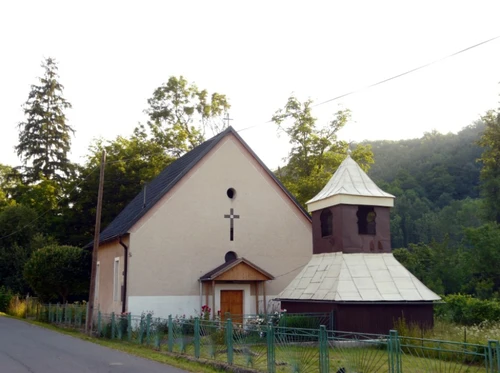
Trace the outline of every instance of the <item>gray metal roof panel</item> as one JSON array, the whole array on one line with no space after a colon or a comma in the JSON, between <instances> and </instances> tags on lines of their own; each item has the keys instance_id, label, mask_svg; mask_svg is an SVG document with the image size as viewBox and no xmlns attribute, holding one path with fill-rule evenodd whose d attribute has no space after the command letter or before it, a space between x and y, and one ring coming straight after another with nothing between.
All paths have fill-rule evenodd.
<instances>
[{"instance_id":1,"label":"gray metal roof panel","mask_svg":"<svg viewBox=\"0 0 500 373\"><path fill-rule=\"evenodd\" d=\"M307 202L307 204L328 198L329 197L342 194L347 195L370 197L381 197L396 198L392 195L385 192L376 185L371 179L352 158L348 155L341 164L325 186L317 195Z\"/></svg>"},{"instance_id":2,"label":"gray metal roof panel","mask_svg":"<svg viewBox=\"0 0 500 373\"><path fill-rule=\"evenodd\" d=\"M310 261L276 299L305 300L309 299L331 301L431 301L440 300L440 297L429 289L415 277L400 263L394 257L392 253L360 254L328 253L313 255Z\"/></svg>"}]
</instances>

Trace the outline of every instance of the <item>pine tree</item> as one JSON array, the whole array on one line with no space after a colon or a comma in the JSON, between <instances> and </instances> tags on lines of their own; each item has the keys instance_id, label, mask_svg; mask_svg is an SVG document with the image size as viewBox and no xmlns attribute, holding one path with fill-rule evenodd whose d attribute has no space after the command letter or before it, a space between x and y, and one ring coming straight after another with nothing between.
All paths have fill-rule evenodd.
<instances>
[{"instance_id":1,"label":"pine tree","mask_svg":"<svg viewBox=\"0 0 500 373\"><path fill-rule=\"evenodd\" d=\"M58 80L58 67L54 58L46 58L41 65L45 71L44 76L39 79L40 85L32 85L28 99L23 106L24 113L27 118L26 121L20 123L19 143L15 148L24 165L24 175L27 182L34 182L45 179L60 181L73 174L73 166L67 157L71 144L71 135L75 132L66 122L65 109L71 108L71 104L62 97L63 86Z\"/></svg>"}]
</instances>

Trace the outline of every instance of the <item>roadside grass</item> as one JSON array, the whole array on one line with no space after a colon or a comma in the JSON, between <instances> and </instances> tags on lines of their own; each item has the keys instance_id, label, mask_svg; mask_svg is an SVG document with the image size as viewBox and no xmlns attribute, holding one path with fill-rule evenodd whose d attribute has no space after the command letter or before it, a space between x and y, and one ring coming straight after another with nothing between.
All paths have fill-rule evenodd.
<instances>
[{"instance_id":1,"label":"roadside grass","mask_svg":"<svg viewBox=\"0 0 500 373\"><path fill-rule=\"evenodd\" d=\"M200 352L204 360L198 361L194 360L194 346L190 343L182 347L176 342L174 346L174 353L184 355L174 355L167 352L156 351L153 347L120 340L101 339L90 337L76 329L57 326L10 316L3 315L64 334L79 338L99 345L151 360L166 364L192 372L211 373L227 371L221 361L227 361L227 351L219 346L214 346L202 337ZM473 351L466 353L459 351L446 351L446 341L443 346L438 344L426 342L426 346L414 346L411 340L412 334L417 334L413 337L420 337L420 330L406 330L411 337L403 340L403 346L401 358L401 363L407 372L418 373L431 371L462 372L485 372L484 361L484 352L478 347L478 351ZM387 372L389 368L389 358L386 345L382 345L359 349L329 348L329 355L330 371L340 371L345 367L356 371ZM302 371L319 371L319 353L317 347L291 346L276 344L276 373L287 372L292 368L296 368ZM241 344L235 343L234 368L241 368L246 366L263 371L267 369L267 361L265 344L255 343L250 346L246 343ZM443 323L433 332L441 335L445 334L451 340L455 339L460 340L460 329L454 330L447 323ZM470 337L483 337L482 333L470 333ZM432 337L430 334L423 337Z\"/></svg>"},{"instance_id":2,"label":"roadside grass","mask_svg":"<svg viewBox=\"0 0 500 373\"><path fill-rule=\"evenodd\" d=\"M478 325L465 326L442 320L436 319L432 330L424 330L417 325L411 324L407 324L404 320L396 325L395 326L400 336L416 338L436 339L437 340L459 342L478 344L487 344L489 340L500 340L500 322L490 322L486 321Z\"/></svg>"},{"instance_id":3,"label":"roadside grass","mask_svg":"<svg viewBox=\"0 0 500 373\"><path fill-rule=\"evenodd\" d=\"M21 321L50 330L77 338L106 347L150 360L170 365L177 368L196 373L216 373L225 372L225 370L216 368L212 366L199 362L191 361L181 356L173 356L154 350L150 347L135 344L123 341L114 341L90 337L84 334L79 330L71 328L62 328L52 325L36 321L11 316L1 312L0 315Z\"/></svg>"}]
</instances>

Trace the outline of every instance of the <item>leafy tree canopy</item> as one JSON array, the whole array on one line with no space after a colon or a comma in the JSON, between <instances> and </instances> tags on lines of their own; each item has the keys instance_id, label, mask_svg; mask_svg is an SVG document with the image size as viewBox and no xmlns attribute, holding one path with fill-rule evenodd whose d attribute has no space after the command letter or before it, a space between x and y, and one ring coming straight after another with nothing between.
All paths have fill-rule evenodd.
<instances>
[{"instance_id":1,"label":"leafy tree canopy","mask_svg":"<svg viewBox=\"0 0 500 373\"><path fill-rule=\"evenodd\" d=\"M321 190L346 156L350 145L337 139L338 131L348 122L350 115L349 110L342 110L337 112L332 120L322 127L318 126L311 110L312 101L308 100L302 103L292 95L288 100L283 109L279 109L271 119L278 125L280 131L286 134L290 141L292 148L287 158L287 165L277 171L277 175L282 182L295 196L300 203L304 205L311 198ZM370 145L359 145L354 150L351 155L366 172L373 161Z\"/></svg>"},{"instance_id":2,"label":"leafy tree canopy","mask_svg":"<svg viewBox=\"0 0 500 373\"><path fill-rule=\"evenodd\" d=\"M87 251L76 247L51 245L35 251L26 263L24 267L24 277L34 291L42 300L47 301L59 299L65 302L70 295L76 295L83 294L88 291L90 272L90 264L91 254Z\"/></svg>"},{"instance_id":3,"label":"leafy tree canopy","mask_svg":"<svg viewBox=\"0 0 500 373\"><path fill-rule=\"evenodd\" d=\"M0 210L5 207L15 204L15 200L12 197L11 193L15 183L12 182L11 176L14 172L14 169L11 167L6 165L0 164Z\"/></svg>"},{"instance_id":4,"label":"leafy tree canopy","mask_svg":"<svg viewBox=\"0 0 500 373\"><path fill-rule=\"evenodd\" d=\"M498 224L494 223L489 223L476 228L470 228L466 229L466 241L468 245L468 251L467 262L469 267L472 271L472 281L470 281L469 286L474 289L476 294L480 297L485 298L489 298L495 295L500 297L500 266L497 264L500 263L500 228Z\"/></svg>"},{"instance_id":5,"label":"leafy tree canopy","mask_svg":"<svg viewBox=\"0 0 500 373\"><path fill-rule=\"evenodd\" d=\"M38 218L34 210L22 205L17 205L4 208L0 213L0 286L5 286L15 292L25 293L30 290L23 278L22 273L24 265L33 251L48 243L53 242L51 238L46 236L43 231L43 221Z\"/></svg>"},{"instance_id":6,"label":"leafy tree canopy","mask_svg":"<svg viewBox=\"0 0 500 373\"><path fill-rule=\"evenodd\" d=\"M480 177L481 179L481 190L485 203L484 208L488 220L500 223L500 110L490 110L482 119L486 126L484 131L478 143L484 150L480 158L482 165Z\"/></svg>"},{"instance_id":7,"label":"leafy tree canopy","mask_svg":"<svg viewBox=\"0 0 500 373\"><path fill-rule=\"evenodd\" d=\"M229 110L230 105L225 95L215 92L210 95L206 89L201 90L193 83L189 83L183 76L177 77L171 76L168 81L156 89L148 102L149 107L145 111L149 116L148 125L154 140L160 144L171 156L178 157L202 143L205 139L205 135L208 130L214 135L226 127L221 116Z\"/></svg>"},{"instance_id":8,"label":"leafy tree canopy","mask_svg":"<svg viewBox=\"0 0 500 373\"><path fill-rule=\"evenodd\" d=\"M105 228L136 195L144 185L155 177L168 165L173 161L173 157L167 154L159 143L148 138L143 128L139 127L130 138L118 137L112 141L99 140L93 143L85 165L79 168L77 177L71 185L73 190L68 199L64 213L65 219L61 222L62 226L61 231L65 234L64 241L62 236L59 241L82 247L92 239L95 225L96 202L99 179L99 167L102 150L106 150L107 158L105 170L103 206L101 226Z\"/></svg>"}]
</instances>

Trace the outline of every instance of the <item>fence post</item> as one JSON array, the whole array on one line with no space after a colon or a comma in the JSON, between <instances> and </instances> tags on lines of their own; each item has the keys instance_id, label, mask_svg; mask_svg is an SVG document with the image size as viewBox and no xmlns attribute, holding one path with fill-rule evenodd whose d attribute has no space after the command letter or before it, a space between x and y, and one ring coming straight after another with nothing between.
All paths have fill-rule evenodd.
<instances>
[{"instance_id":1,"label":"fence post","mask_svg":"<svg viewBox=\"0 0 500 373\"><path fill-rule=\"evenodd\" d=\"M87 319L88 321L90 316L92 318L92 322L90 324L90 333L92 329L93 319L93 315L89 315L89 305L90 304L86 303L86 307L85 320L85 325L87 325Z\"/></svg>"},{"instance_id":2,"label":"fence post","mask_svg":"<svg viewBox=\"0 0 500 373\"><path fill-rule=\"evenodd\" d=\"M169 315L168 320L168 350L169 352L173 352L173 342L174 337L173 332L173 324L172 317L173 316Z\"/></svg>"},{"instance_id":3,"label":"fence post","mask_svg":"<svg viewBox=\"0 0 500 373\"><path fill-rule=\"evenodd\" d=\"M132 320L131 313L128 313L127 316L127 327L128 341L130 342L132 338Z\"/></svg>"},{"instance_id":4,"label":"fence post","mask_svg":"<svg viewBox=\"0 0 500 373\"><path fill-rule=\"evenodd\" d=\"M113 311L111 314L111 339L114 339L116 330L115 315L115 314Z\"/></svg>"},{"instance_id":5,"label":"fence post","mask_svg":"<svg viewBox=\"0 0 500 373\"><path fill-rule=\"evenodd\" d=\"M199 317L196 317L194 320L194 340L195 354L195 358L199 358L200 356L200 321Z\"/></svg>"},{"instance_id":6,"label":"fence post","mask_svg":"<svg viewBox=\"0 0 500 373\"><path fill-rule=\"evenodd\" d=\"M161 349L161 339L162 335L161 330L161 319L159 318L157 318L156 326L155 331L155 347L159 352Z\"/></svg>"},{"instance_id":7,"label":"fence post","mask_svg":"<svg viewBox=\"0 0 500 373\"><path fill-rule=\"evenodd\" d=\"M389 359L390 373L402 373L401 366L401 348L398 334L398 330L391 330L389 338L389 351L390 357Z\"/></svg>"},{"instance_id":8,"label":"fence post","mask_svg":"<svg viewBox=\"0 0 500 373\"><path fill-rule=\"evenodd\" d=\"M498 340L496 342L496 351L497 367L496 366L497 372L500 372L500 344Z\"/></svg>"},{"instance_id":9,"label":"fence post","mask_svg":"<svg viewBox=\"0 0 500 373\"><path fill-rule=\"evenodd\" d=\"M102 329L102 321L101 312L102 311L98 310L98 318L97 323L98 323L97 327L98 331L98 337L102 336L101 335Z\"/></svg>"},{"instance_id":10,"label":"fence post","mask_svg":"<svg viewBox=\"0 0 500 373\"><path fill-rule=\"evenodd\" d=\"M274 336L274 328L272 324L272 322L268 322L267 331L267 372L270 373L275 373L275 350L274 341L275 337Z\"/></svg>"},{"instance_id":11,"label":"fence post","mask_svg":"<svg viewBox=\"0 0 500 373\"><path fill-rule=\"evenodd\" d=\"M500 372L500 346L498 341L494 340L489 340L488 343L488 355L487 359L489 360L489 364L488 372L490 372L495 373Z\"/></svg>"},{"instance_id":12,"label":"fence post","mask_svg":"<svg viewBox=\"0 0 500 373\"><path fill-rule=\"evenodd\" d=\"M319 335L319 345L320 349L319 353L320 361L320 373L329 373L329 351L328 346L326 326L322 325L320 326Z\"/></svg>"},{"instance_id":13,"label":"fence post","mask_svg":"<svg viewBox=\"0 0 500 373\"><path fill-rule=\"evenodd\" d=\"M50 324L52 321L52 314L51 303L49 303L48 306L48 323Z\"/></svg>"},{"instance_id":14,"label":"fence post","mask_svg":"<svg viewBox=\"0 0 500 373\"><path fill-rule=\"evenodd\" d=\"M79 304L77 307L77 314L75 316L77 319L77 323L79 328L81 328L82 320L82 308Z\"/></svg>"},{"instance_id":15,"label":"fence post","mask_svg":"<svg viewBox=\"0 0 500 373\"><path fill-rule=\"evenodd\" d=\"M149 345L150 343L150 334L151 318L151 314L148 313L146 319L146 344Z\"/></svg>"},{"instance_id":16,"label":"fence post","mask_svg":"<svg viewBox=\"0 0 500 373\"><path fill-rule=\"evenodd\" d=\"M496 345L496 366L497 372L500 372L500 344L498 340L495 341Z\"/></svg>"},{"instance_id":17,"label":"fence post","mask_svg":"<svg viewBox=\"0 0 500 373\"><path fill-rule=\"evenodd\" d=\"M233 327L232 321L229 317L226 322L226 336L227 356L227 361L229 365L233 364Z\"/></svg>"}]
</instances>

